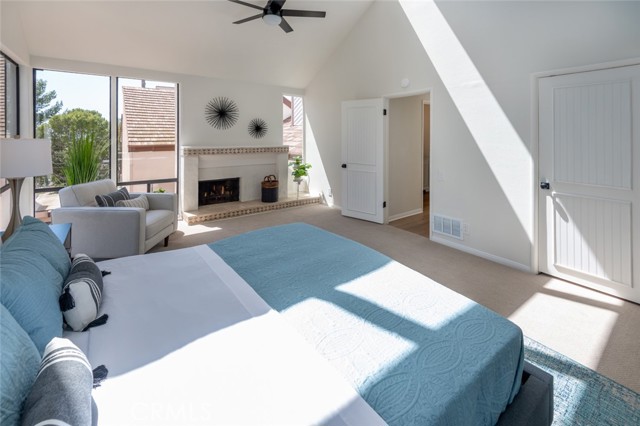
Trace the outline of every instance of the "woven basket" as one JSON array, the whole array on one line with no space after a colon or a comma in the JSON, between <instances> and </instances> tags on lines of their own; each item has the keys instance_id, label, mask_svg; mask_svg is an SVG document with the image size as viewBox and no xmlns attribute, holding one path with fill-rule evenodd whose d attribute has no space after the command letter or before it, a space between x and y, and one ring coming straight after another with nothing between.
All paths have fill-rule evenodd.
<instances>
[{"instance_id":1,"label":"woven basket","mask_svg":"<svg viewBox=\"0 0 640 426\"><path fill-rule=\"evenodd\" d=\"M265 176L264 180L262 182L262 188L269 189L278 188L278 181L275 175L267 175L269 176Z\"/></svg>"}]
</instances>

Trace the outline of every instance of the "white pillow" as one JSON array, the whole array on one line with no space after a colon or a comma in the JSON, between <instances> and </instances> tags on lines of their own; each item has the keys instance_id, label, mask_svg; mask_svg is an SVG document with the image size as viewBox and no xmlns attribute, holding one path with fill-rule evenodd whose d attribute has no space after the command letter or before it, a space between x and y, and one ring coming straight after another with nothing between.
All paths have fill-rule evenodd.
<instances>
[{"instance_id":1,"label":"white pillow","mask_svg":"<svg viewBox=\"0 0 640 426\"><path fill-rule=\"evenodd\" d=\"M120 200L116 202L116 207L133 207L142 208L149 211L149 203L147 198L144 194L140 194L138 197L127 200Z\"/></svg>"}]
</instances>

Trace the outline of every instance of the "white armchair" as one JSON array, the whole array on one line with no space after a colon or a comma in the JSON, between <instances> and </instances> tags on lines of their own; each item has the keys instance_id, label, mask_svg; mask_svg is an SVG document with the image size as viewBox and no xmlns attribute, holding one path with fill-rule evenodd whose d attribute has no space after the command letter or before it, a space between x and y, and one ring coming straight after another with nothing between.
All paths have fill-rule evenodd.
<instances>
[{"instance_id":1,"label":"white armchair","mask_svg":"<svg viewBox=\"0 0 640 426\"><path fill-rule=\"evenodd\" d=\"M52 211L52 223L71 223L71 255L74 256L79 253L84 253L95 259L104 259L143 254L163 240L166 247L170 235L177 229L177 209L178 203L176 193L145 193L149 203L149 210L132 207L98 207L95 199L95 195L103 195L116 191L116 184L111 180L108 179L67 187L60 190L59 195L61 207ZM131 193L133 199L141 193Z\"/></svg>"}]
</instances>

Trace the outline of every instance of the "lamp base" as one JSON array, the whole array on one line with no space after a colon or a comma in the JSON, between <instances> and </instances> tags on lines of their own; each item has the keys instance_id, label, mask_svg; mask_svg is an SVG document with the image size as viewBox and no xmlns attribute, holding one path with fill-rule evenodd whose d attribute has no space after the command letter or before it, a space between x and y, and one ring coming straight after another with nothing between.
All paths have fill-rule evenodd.
<instances>
[{"instance_id":1,"label":"lamp base","mask_svg":"<svg viewBox=\"0 0 640 426\"><path fill-rule=\"evenodd\" d=\"M11 217L7 227L2 235L2 242L5 242L22 223L22 216L20 212L20 192L25 178L7 178L9 183L12 196L11 200Z\"/></svg>"}]
</instances>

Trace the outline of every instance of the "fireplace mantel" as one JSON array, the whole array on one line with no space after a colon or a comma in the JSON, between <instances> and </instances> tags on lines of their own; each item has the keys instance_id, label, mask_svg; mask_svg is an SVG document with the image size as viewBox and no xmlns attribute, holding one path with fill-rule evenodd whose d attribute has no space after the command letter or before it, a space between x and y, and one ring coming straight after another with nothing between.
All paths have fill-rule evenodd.
<instances>
[{"instance_id":1,"label":"fireplace mantel","mask_svg":"<svg viewBox=\"0 0 640 426\"><path fill-rule=\"evenodd\" d=\"M181 147L181 152L182 156L214 155L230 155L253 154L270 153L279 154L284 153L288 154L289 150L289 146L284 146L271 146L263 147L265 146L256 147L258 146L235 147L207 147L187 146Z\"/></svg>"},{"instance_id":2,"label":"fireplace mantel","mask_svg":"<svg viewBox=\"0 0 640 426\"><path fill-rule=\"evenodd\" d=\"M226 147L194 146L184 146L180 148L181 198L181 211L193 211L198 209L198 197L197 192L198 182L202 180L222 179L240 177L240 201L252 201L261 199L261 182L265 176L273 174L279 179L279 196L283 198L287 196L288 168L288 157L289 147L284 145L278 146L248 146Z\"/></svg>"}]
</instances>

